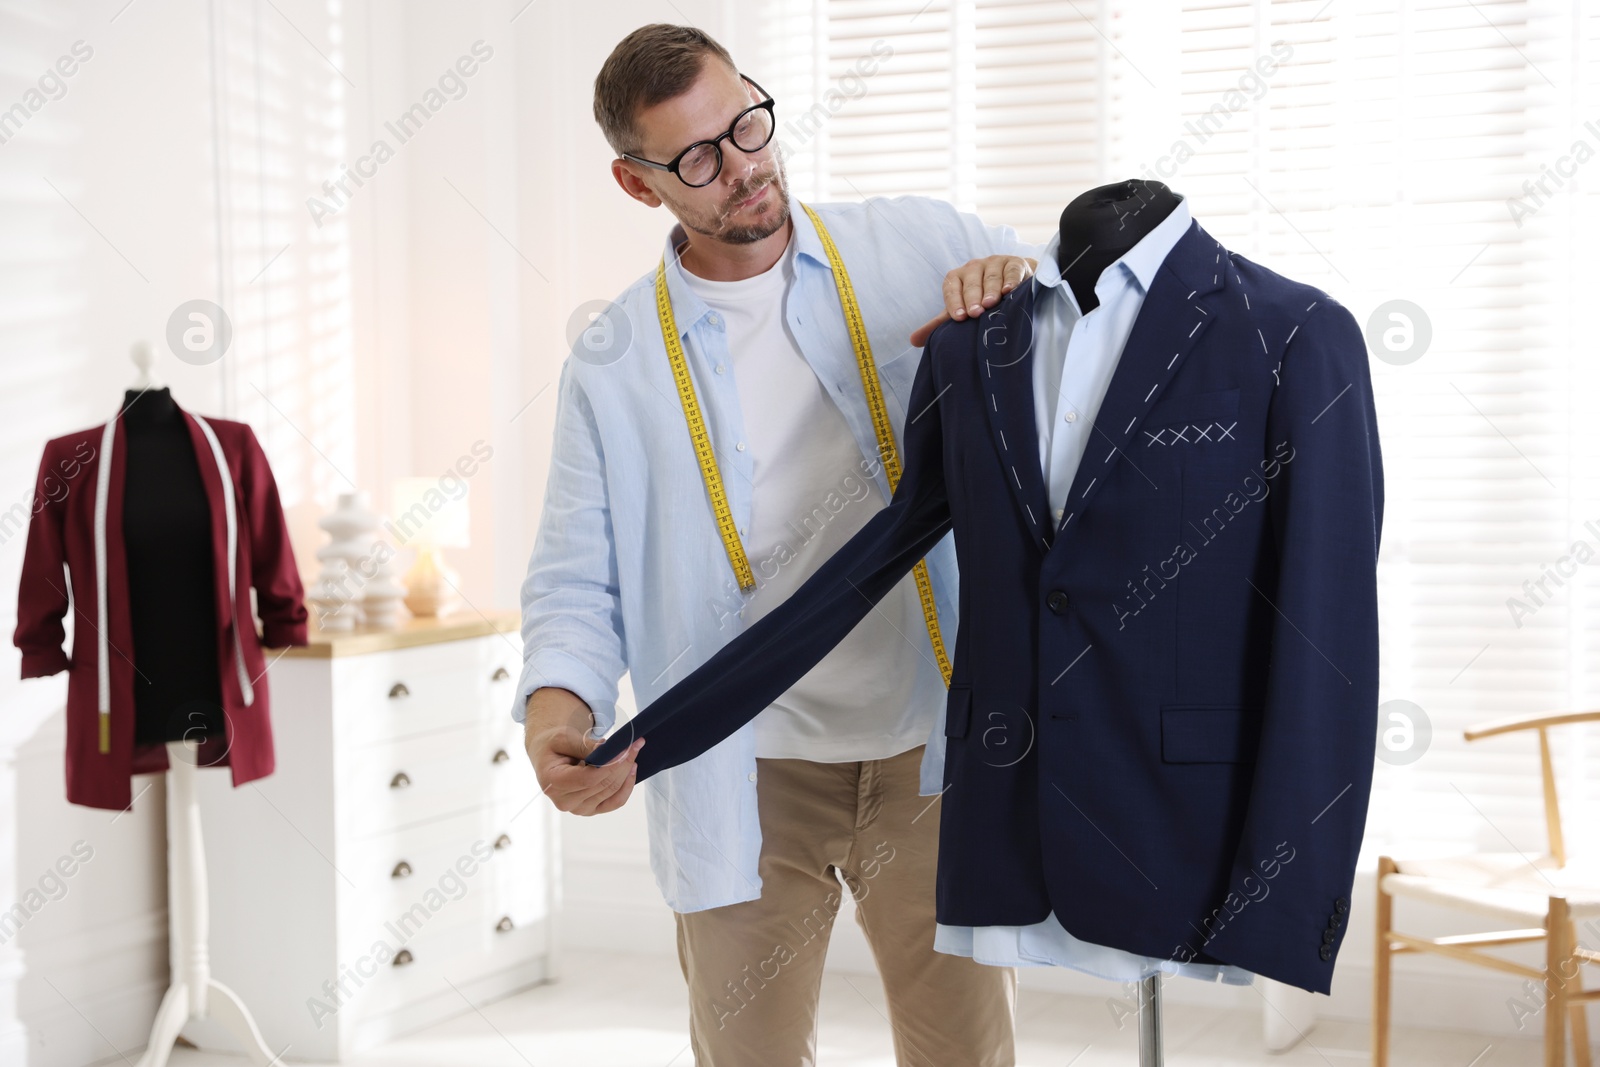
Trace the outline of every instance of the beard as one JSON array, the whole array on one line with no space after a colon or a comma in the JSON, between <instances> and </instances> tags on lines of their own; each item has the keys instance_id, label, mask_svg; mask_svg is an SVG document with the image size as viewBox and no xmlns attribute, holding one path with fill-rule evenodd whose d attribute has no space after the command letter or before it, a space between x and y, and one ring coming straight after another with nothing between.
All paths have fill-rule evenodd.
<instances>
[{"instance_id":1,"label":"beard","mask_svg":"<svg viewBox=\"0 0 1600 1067\"><path fill-rule=\"evenodd\" d=\"M739 187L720 208L707 212L696 212L679 205L678 216L685 228L701 235L729 244L752 244L764 239L784 226L789 216L787 180L782 161L774 156L774 166L771 170L753 175L750 180ZM750 209L754 216L750 222L733 218L740 213L739 203L770 185L771 189L765 199Z\"/></svg>"}]
</instances>

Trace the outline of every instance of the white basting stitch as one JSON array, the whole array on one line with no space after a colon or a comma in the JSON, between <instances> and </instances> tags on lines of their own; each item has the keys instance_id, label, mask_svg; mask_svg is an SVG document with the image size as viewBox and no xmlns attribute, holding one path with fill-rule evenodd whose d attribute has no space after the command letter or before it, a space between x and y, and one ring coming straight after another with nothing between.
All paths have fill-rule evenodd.
<instances>
[{"instance_id":1,"label":"white basting stitch","mask_svg":"<svg viewBox=\"0 0 1600 1067\"><path fill-rule=\"evenodd\" d=\"M1138 419L1136 415L1130 422L1124 432L1125 436L1131 431Z\"/></svg>"},{"instance_id":2,"label":"white basting stitch","mask_svg":"<svg viewBox=\"0 0 1600 1067\"><path fill-rule=\"evenodd\" d=\"M1003 430L999 430L999 434L1001 441L1003 450L1008 450L1008 446L1006 440Z\"/></svg>"},{"instance_id":3,"label":"white basting stitch","mask_svg":"<svg viewBox=\"0 0 1600 1067\"><path fill-rule=\"evenodd\" d=\"M1103 462L1109 462L1112 457L1117 453L1117 449L1114 445L1108 453Z\"/></svg>"},{"instance_id":4,"label":"white basting stitch","mask_svg":"<svg viewBox=\"0 0 1600 1067\"><path fill-rule=\"evenodd\" d=\"M1019 490L1022 488L1014 466L1010 468L1013 474L1014 480L1016 483Z\"/></svg>"},{"instance_id":5,"label":"white basting stitch","mask_svg":"<svg viewBox=\"0 0 1600 1067\"><path fill-rule=\"evenodd\" d=\"M1031 522L1037 525L1037 521L1031 509L1031 505L1025 504L1025 508L1027 511Z\"/></svg>"},{"instance_id":6,"label":"white basting stitch","mask_svg":"<svg viewBox=\"0 0 1600 1067\"><path fill-rule=\"evenodd\" d=\"M1248 294L1247 292L1243 294L1245 303L1247 310L1251 310Z\"/></svg>"},{"instance_id":7,"label":"white basting stitch","mask_svg":"<svg viewBox=\"0 0 1600 1067\"><path fill-rule=\"evenodd\" d=\"M1153 384L1151 390L1147 394L1145 400L1146 404L1153 395L1153 393L1158 389L1159 383Z\"/></svg>"},{"instance_id":8,"label":"white basting stitch","mask_svg":"<svg viewBox=\"0 0 1600 1067\"><path fill-rule=\"evenodd\" d=\"M1199 290L1195 290L1190 293L1186 299L1191 299Z\"/></svg>"},{"instance_id":9,"label":"white basting stitch","mask_svg":"<svg viewBox=\"0 0 1600 1067\"><path fill-rule=\"evenodd\" d=\"M1203 323L1203 321L1197 321L1194 327L1190 332L1188 336L1192 338L1197 331Z\"/></svg>"},{"instance_id":10,"label":"white basting stitch","mask_svg":"<svg viewBox=\"0 0 1600 1067\"><path fill-rule=\"evenodd\" d=\"M1090 492L1097 481L1097 478L1091 480L1081 496L1086 496Z\"/></svg>"},{"instance_id":11,"label":"white basting stitch","mask_svg":"<svg viewBox=\"0 0 1600 1067\"><path fill-rule=\"evenodd\" d=\"M1292 328L1290 333L1286 339L1286 345L1291 341L1298 329L1298 324L1296 324L1294 328Z\"/></svg>"},{"instance_id":12,"label":"white basting stitch","mask_svg":"<svg viewBox=\"0 0 1600 1067\"><path fill-rule=\"evenodd\" d=\"M1182 353L1180 352L1175 354L1173 358L1167 366L1167 369L1171 370L1171 368L1180 357Z\"/></svg>"},{"instance_id":13,"label":"white basting stitch","mask_svg":"<svg viewBox=\"0 0 1600 1067\"><path fill-rule=\"evenodd\" d=\"M1264 354L1269 354L1269 350L1264 338L1262 331L1258 328L1257 333L1262 345Z\"/></svg>"}]
</instances>

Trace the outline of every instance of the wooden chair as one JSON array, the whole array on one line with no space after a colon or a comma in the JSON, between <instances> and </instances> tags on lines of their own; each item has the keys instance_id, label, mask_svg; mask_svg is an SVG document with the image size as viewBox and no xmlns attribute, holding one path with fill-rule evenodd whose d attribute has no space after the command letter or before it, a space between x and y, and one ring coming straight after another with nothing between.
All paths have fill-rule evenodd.
<instances>
[{"instance_id":1,"label":"wooden chair","mask_svg":"<svg viewBox=\"0 0 1600 1067\"><path fill-rule=\"evenodd\" d=\"M1378 868L1373 1030L1373 1067L1388 1067L1392 958L1399 953L1425 952L1512 974L1544 984L1544 1067L1566 1067L1566 1032L1570 1023L1576 1067L1591 1067L1585 1005L1600 1002L1600 989L1583 991L1583 963L1600 964L1600 951L1581 947L1578 924L1595 933L1590 943L1600 943L1600 873L1591 856L1569 865L1557 798L1548 730L1553 727L1600 721L1600 710L1574 713L1521 717L1488 723L1464 732L1467 741L1527 730L1538 731L1549 854L1532 860L1518 853L1486 853L1413 862L1380 856ZM1408 897L1519 924L1519 929L1425 939L1393 930L1393 898ZM1545 966L1538 970L1489 954L1483 949L1542 940L1547 944Z\"/></svg>"}]
</instances>

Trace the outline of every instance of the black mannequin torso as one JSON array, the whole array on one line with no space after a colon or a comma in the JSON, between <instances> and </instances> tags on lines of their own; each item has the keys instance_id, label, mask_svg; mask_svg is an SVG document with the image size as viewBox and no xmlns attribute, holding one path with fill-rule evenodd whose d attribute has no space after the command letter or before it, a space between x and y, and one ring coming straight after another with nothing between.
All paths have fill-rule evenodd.
<instances>
[{"instance_id":1,"label":"black mannequin torso","mask_svg":"<svg viewBox=\"0 0 1600 1067\"><path fill-rule=\"evenodd\" d=\"M1058 264L1084 315L1099 305L1094 287L1104 269L1126 253L1173 211L1180 202L1178 196L1162 183L1135 179L1089 190L1075 198L1060 214Z\"/></svg>"},{"instance_id":2,"label":"black mannequin torso","mask_svg":"<svg viewBox=\"0 0 1600 1067\"><path fill-rule=\"evenodd\" d=\"M121 417L126 435L123 535L127 564L133 643L136 742L142 744L194 738L223 730L211 510L187 423L166 388L126 393Z\"/></svg>"}]
</instances>

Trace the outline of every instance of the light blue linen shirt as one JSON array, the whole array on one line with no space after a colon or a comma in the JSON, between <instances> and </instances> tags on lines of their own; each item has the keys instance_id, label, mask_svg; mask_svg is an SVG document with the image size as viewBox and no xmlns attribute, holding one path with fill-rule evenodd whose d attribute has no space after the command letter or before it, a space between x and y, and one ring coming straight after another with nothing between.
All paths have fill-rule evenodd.
<instances>
[{"instance_id":1,"label":"light blue linen shirt","mask_svg":"<svg viewBox=\"0 0 1600 1067\"><path fill-rule=\"evenodd\" d=\"M1058 266L1059 231L1039 254L1035 276L1033 390L1040 459L1055 522L1061 525L1065 503L1108 386L1155 274L1192 219L1186 201L1181 199L1177 207L1123 256L1103 270L1094 287L1099 304L1085 316ZM1229 984L1249 984L1254 976L1238 967L1158 959L1084 941L1068 932L1052 913L1041 922L1027 926L960 927L936 924L935 949L946 953L973 957L984 964L1016 966L1062 966L1116 981L1133 981L1158 972Z\"/></svg>"},{"instance_id":2,"label":"light blue linen shirt","mask_svg":"<svg viewBox=\"0 0 1600 1067\"><path fill-rule=\"evenodd\" d=\"M521 723L528 694L546 685L569 689L589 704L599 732L609 733L616 721L619 677L627 670L639 708L646 706L744 630L747 612L717 528L691 442L657 318L653 263L576 342L563 364L558 384L552 454L540 523L521 592L524 662L511 716ZM839 248L861 309L897 441L903 441L906 407L922 350L907 343L910 332L940 312L945 273L971 259L997 254L1040 256L1008 226L992 226L935 198L904 196L855 203L813 204ZM689 913L760 897L760 837L756 798L755 731L752 722L696 759L654 775L644 785L652 873L669 907ZM839 407L863 457L863 473L887 502L891 496L828 259L812 222L792 196L796 275L786 297L785 320L808 363ZM668 291L685 354L736 526L747 538L751 516L752 466L722 318L687 285L675 253L685 231L675 223L664 245ZM947 535L926 557L946 650L954 651L958 576L952 537ZM942 704L928 709L929 731L921 767L921 794L940 792L944 759ZM925 628L909 638L929 644Z\"/></svg>"}]
</instances>

